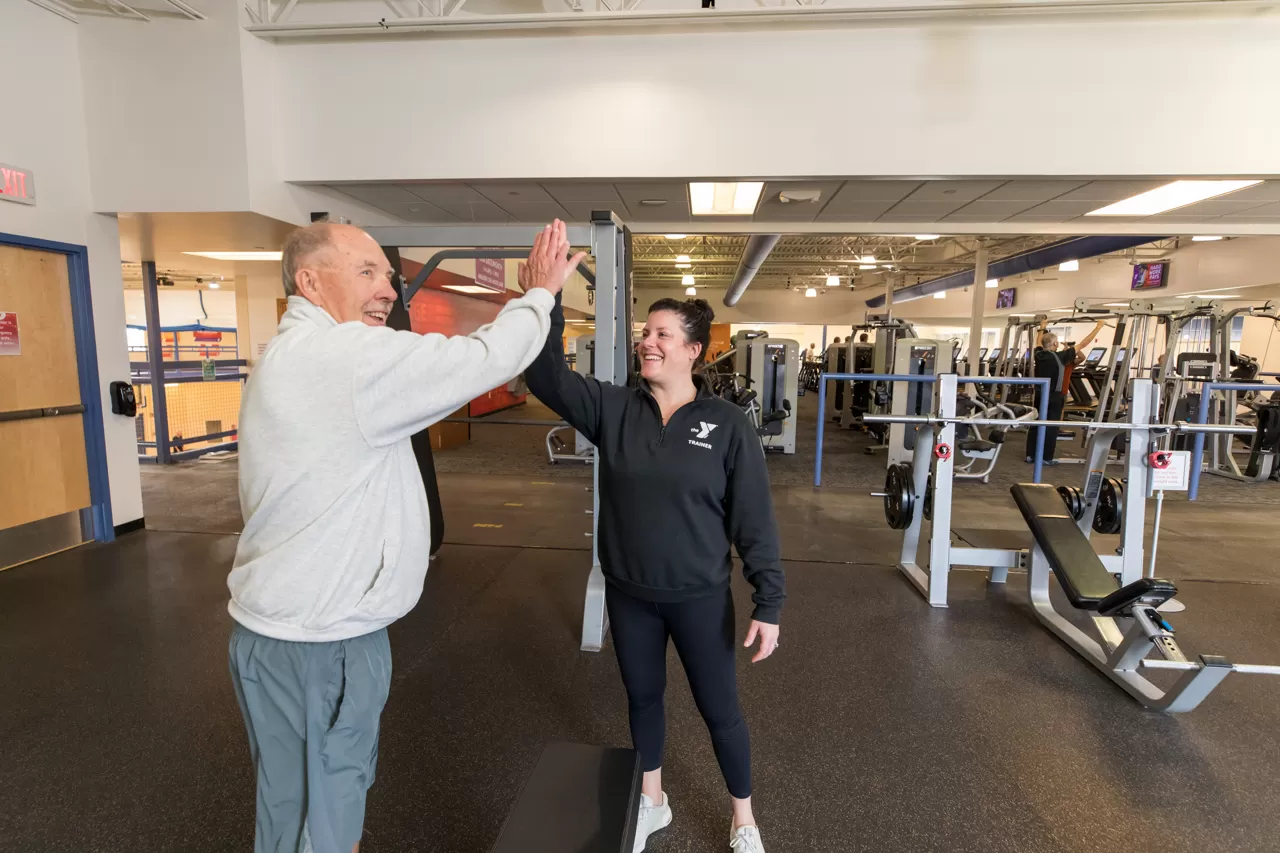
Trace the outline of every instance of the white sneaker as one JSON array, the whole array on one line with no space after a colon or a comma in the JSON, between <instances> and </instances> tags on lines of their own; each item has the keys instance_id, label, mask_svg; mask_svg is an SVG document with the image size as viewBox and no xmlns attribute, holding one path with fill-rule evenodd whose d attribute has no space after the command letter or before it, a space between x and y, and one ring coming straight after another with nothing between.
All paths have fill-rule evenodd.
<instances>
[{"instance_id":1,"label":"white sneaker","mask_svg":"<svg viewBox=\"0 0 1280 853\"><path fill-rule=\"evenodd\" d=\"M633 853L641 853L645 848L650 835L666 827L672 822L673 816L668 796L664 792L662 805L655 805L649 797L642 793L639 808Z\"/></svg>"},{"instance_id":2,"label":"white sneaker","mask_svg":"<svg viewBox=\"0 0 1280 853\"><path fill-rule=\"evenodd\" d=\"M756 826L743 826L731 831L730 848L738 853L764 853L764 849L759 831Z\"/></svg>"}]
</instances>

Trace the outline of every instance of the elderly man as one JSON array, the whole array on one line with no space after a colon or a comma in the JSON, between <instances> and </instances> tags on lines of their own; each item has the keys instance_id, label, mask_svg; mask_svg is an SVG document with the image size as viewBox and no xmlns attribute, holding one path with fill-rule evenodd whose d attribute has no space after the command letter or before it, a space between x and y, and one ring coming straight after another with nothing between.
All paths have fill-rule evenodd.
<instances>
[{"instance_id":1,"label":"elderly man","mask_svg":"<svg viewBox=\"0 0 1280 853\"><path fill-rule=\"evenodd\" d=\"M240 496L245 525L228 583L234 627L229 652L231 675L246 725L257 781L256 853L345 853L359 848L367 790L374 780L380 716L390 688L391 662L386 626L410 611L421 595L429 559L429 507L409 438L469 400L519 374L542 349L556 295L577 263L567 257L564 225L547 226L546 248L529 256L529 292L505 305L493 323L464 338L390 330L385 324L396 297L391 266L376 241L353 226L323 223L296 230L285 241L282 263L288 310L245 390L240 421Z\"/></svg>"}]
</instances>

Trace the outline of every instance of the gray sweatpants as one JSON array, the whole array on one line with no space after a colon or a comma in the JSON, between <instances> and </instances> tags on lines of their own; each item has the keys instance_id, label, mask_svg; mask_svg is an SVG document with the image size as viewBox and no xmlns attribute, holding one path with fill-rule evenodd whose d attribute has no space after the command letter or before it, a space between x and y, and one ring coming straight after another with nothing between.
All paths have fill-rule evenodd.
<instances>
[{"instance_id":1,"label":"gray sweatpants","mask_svg":"<svg viewBox=\"0 0 1280 853\"><path fill-rule=\"evenodd\" d=\"M388 695L391 672L390 650L386 629L347 640L323 643L290 642L264 637L236 624L230 640L229 665L237 699L245 721L257 782L257 809L255 853L306 853L305 835L315 853L349 853L362 835L367 791L374 781L378 749L379 719Z\"/></svg>"}]
</instances>

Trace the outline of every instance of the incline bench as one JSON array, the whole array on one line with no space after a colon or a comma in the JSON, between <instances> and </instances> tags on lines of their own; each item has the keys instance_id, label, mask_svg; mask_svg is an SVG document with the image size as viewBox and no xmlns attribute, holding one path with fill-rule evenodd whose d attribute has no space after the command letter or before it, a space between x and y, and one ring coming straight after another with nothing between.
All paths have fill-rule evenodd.
<instances>
[{"instance_id":1,"label":"incline bench","mask_svg":"<svg viewBox=\"0 0 1280 853\"><path fill-rule=\"evenodd\" d=\"M1094 611L1103 616L1128 616L1136 605L1143 604L1155 607L1176 595L1176 587L1167 580L1142 578L1122 588L1098 557L1092 545L1068 510L1054 486L1046 484L1018 484L1011 487L1011 493L1033 535L1072 606L1081 610Z\"/></svg>"},{"instance_id":2,"label":"incline bench","mask_svg":"<svg viewBox=\"0 0 1280 853\"><path fill-rule=\"evenodd\" d=\"M638 754L634 750L597 747L578 744L556 743L545 748L507 818L491 853L632 853L641 788L641 767Z\"/></svg>"},{"instance_id":3,"label":"incline bench","mask_svg":"<svg viewBox=\"0 0 1280 853\"><path fill-rule=\"evenodd\" d=\"M1175 640L1173 629L1156 608L1177 593L1174 585L1166 580L1142 578L1121 588L1095 552L1089 540L1051 484L1019 484L1011 487L1011 493L1034 538L1028 569L1029 598L1036 615L1045 626L1145 706L1167 712L1191 711L1232 671L1268 671L1275 668L1234 665L1221 656L1201 655L1198 662L1187 661ZM1057 611L1050 598L1049 571L1055 575L1072 608L1091 614L1097 640ZM1175 684L1166 691L1151 682L1139 670L1144 668L1167 669L1182 673ZM1159 657L1147 659L1154 650Z\"/></svg>"}]
</instances>

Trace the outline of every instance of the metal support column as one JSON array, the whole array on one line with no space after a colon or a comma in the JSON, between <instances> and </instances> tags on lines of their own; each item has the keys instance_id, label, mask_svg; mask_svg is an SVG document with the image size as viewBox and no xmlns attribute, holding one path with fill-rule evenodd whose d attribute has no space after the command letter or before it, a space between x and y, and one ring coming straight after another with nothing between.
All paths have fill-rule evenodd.
<instances>
[{"instance_id":1,"label":"metal support column","mask_svg":"<svg viewBox=\"0 0 1280 853\"><path fill-rule=\"evenodd\" d=\"M885 275L886 286L885 305L885 319L888 320L892 318L892 313L894 298L894 291L895 281L897 277L893 275ZM887 365L886 372L892 369L892 365Z\"/></svg>"},{"instance_id":2,"label":"metal support column","mask_svg":"<svg viewBox=\"0 0 1280 853\"><path fill-rule=\"evenodd\" d=\"M610 213L592 212L591 251L596 261L595 306L596 349L595 378L602 382L624 384L627 379L631 333L630 291L626 277L626 247L622 229ZM593 464L593 499L592 564L585 591L581 646L583 651L601 651L608 629L606 602L606 585L599 556L599 502L600 478L599 457Z\"/></svg>"},{"instance_id":3,"label":"metal support column","mask_svg":"<svg viewBox=\"0 0 1280 853\"><path fill-rule=\"evenodd\" d=\"M985 286L988 270L988 251L985 239L980 239L976 254L972 298L971 318L968 353L969 376L977 377L980 373L981 358L979 353L982 333L985 292ZM973 385L973 394L977 395L977 387Z\"/></svg>"},{"instance_id":4,"label":"metal support column","mask_svg":"<svg viewBox=\"0 0 1280 853\"><path fill-rule=\"evenodd\" d=\"M158 287L155 261L145 261L141 263L145 309L148 359L151 382L151 395L154 420L157 461L160 465L171 462L171 453L164 375L163 347L158 300Z\"/></svg>"}]
</instances>

